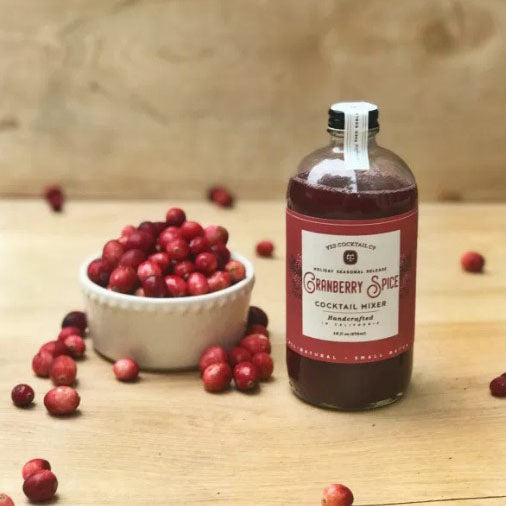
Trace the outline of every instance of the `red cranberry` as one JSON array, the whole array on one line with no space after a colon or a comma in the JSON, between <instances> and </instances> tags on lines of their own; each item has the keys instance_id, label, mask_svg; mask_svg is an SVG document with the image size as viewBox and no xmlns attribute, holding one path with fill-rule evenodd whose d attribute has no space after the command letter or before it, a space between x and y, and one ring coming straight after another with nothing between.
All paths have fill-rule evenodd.
<instances>
[{"instance_id":1,"label":"red cranberry","mask_svg":"<svg viewBox=\"0 0 506 506\"><path fill-rule=\"evenodd\" d=\"M168 294L172 297L183 297L187 295L187 284L183 278L179 276L175 275L168 275L164 277Z\"/></svg>"},{"instance_id":2,"label":"red cranberry","mask_svg":"<svg viewBox=\"0 0 506 506\"><path fill-rule=\"evenodd\" d=\"M163 252L158 252L153 254L148 257L148 260L157 264L160 268L162 272L162 274L164 274L168 272L170 267L170 259L167 253Z\"/></svg>"},{"instance_id":3,"label":"red cranberry","mask_svg":"<svg viewBox=\"0 0 506 506\"><path fill-rule=\"evenodd\" d=\"M231 278L229 273L224 271L217 271L212 274L208 279L209 291L213 292L225 289L231 285Z\"/></svg>"},{"instance_id":4,"label":"red cranberry","mask_svg":"<svg viewBox=\"0 0 506 506\"><path fill-rule=\"evenodd\" d=\"M155 229L155 236L156 236L160 235L165 228L167 228L167 223L164 221L160 221L158 222L152 222L153 225Z\"/></svg>"},{"instance_id":5,"label":"red cranberry","mask_svg":"<svg viewBox=\"0 0 506 506\"><path fill-rule=\"evenodd\" d=\"M269 338L261 334L252 334L245 337L241 340L240 345L241 346L247 349L250 353L254 355L255 353L264 352L271 353L271 347Z\"/></svg>"},{"instance_id":6,"label":"red cranberry","mask_svg":"<svg viewBox=\"0 0 506 506\"><path fill-rule=\"evenodd\" d=\"M128 236L126 246L127 249L139 249L145 252L148 252L154 248L155 242L155 238L149 232L137 230L133 232Z\"/></svg>"},{"instance_id":7,"label":"red cranberry","mask_svg":"<svg viewBox=\"0 0 506 506\"><path fill-rule=\"evenodd\" d=\"M54 384L58 386L62 385L69 386L73 384L76 378L77 372L77 366L74 360L70 356L62 355L54 359L50 367L50 376Z\"/></svg>"},{"instance_id":8,"label":"red cranberry","mask_svg":"<svg viewBox=\"0 0 506 506\"><path fill-rule=\"evenodd\" d=\"M142 284L149 276L162 276L162 271L158 264L147 260L140 264L137 269L137 275Z\"/></svg>"},{"instance_id":9,"label":"red cranberry","mask_svg":"<svg viewBox=\"0 0 506 506\"><path fill-rule=\"evenodd\" d=\"M218 264L217 257L213 253L205 252L197 255L195 259L195 268L199 271L207 275L209 275L216 271Z\"/></svg>"},{"instance_id":10,"label":"red cranberry","mask_svg":"<svg viewBox=\"0 0 506 506\"><path fill-rule=\"evenodd\" d=\"M135 226L131 225L128 225L124 227L121 232L121 237L127 237L137 230Z\"/></svg>"},{"instance_id":11,"label":"red cranberry","mask_svg":"<svg viewBox=\"0 0 506 506\"><path fill-rule=\"evenodd\" d=\"M83 334L87 327L87 318L85 313L81 311L72 311L67 314L64 318L60 327L64 328L70 326L74 326L80 328Z\"/></svg>"},{"instance_id":12,"label":"red cranberry","mask_svg":"<svg viewBox=\"0 0 506 506\"><path fill-rule=\"evenodd\" d=\"M118 266L111 274L109 284L111 290L121 293L129 294L133 292L139 284L139 280L137 275L134 269L130 267Z\"/></svg>"},{"instance_id":13,"label":"red cranberry","mask_svg":"<svg viewBox=\"0 0 506 506\"><path fill-rule=\"evenodd\" d=\"M146 256L145 252L139 249L132 249L125 252L122 256L119 262L119 266L130 267L136 269L142 262L146 260Z\"/></svg>"},{"instance_id":14,"label":"red cranberry","mask_svg":"<svg viewBox=\"0 0 506 506\"><path fill-rule=\"evenodd\" d=\"M15 405L19 407L26 407L30 405L33 401L35 395L33 389L28 385L24 384L20 384L15 386L12 390L11 395L12 400Z\"/></svg>"},{"instance_id":15,"label":"red cranberry","mask_svg":"<svg viewBox=\"0 0 506 506\"><path fill-rule=\"evenodd\" d=\"M339 484L333 484L324 488L321 502L322 506L352 506L354 499L353 494L349 488L343 485Z\"/></svg>"},{"instance_id":16,"label":"red cranberry","mask_svg":"<svg viewBox=\"0 0 506 506\"><path fill-rule=\"evenodd\" d=\"M240 347L235 347L228 351L228 359L231 365L234 366L242 362L251 362L252 356L250 352L244 348Z\"/></svg>"},{"instance_id":17,"label":"red cranberry","mask_svg":"<svg viewBox=\"0 0 506 506\"><path fill-rule=\"evenodd\" d=\"M32 368L34 372L37 376L44 377L48 377L50 368L53 358L52 354L42 351L33 357L32 364Z\"/></svg>"},{"instance_id":18,"label":"red cranberry","mask_svg":"<svg viewBox=\"0 0 506 506\"><path fill-rule=\"evenodd\" d=\"M75 358L79 358L83 357L86 349L86 345L83 339L78 335L70 335L65 338L63 342L67 350L68 354Z\"/></svg>"},{"instance_id":19,"label":"red cranberry","mask_svg":"<svg viewBox=\"0 0 506 506\"><path fill-rule=\"evenodd\" d=\"M42 345L38 352L45 352L49 354L54 358L59 357L57 356L64 355L67 351L65 346L62 341L51 341Z\"/></svg>"},{"instance_id":20,"label":"red cranberry","mask_svg":"<svg viewBox=\"0 0 506 506\"><path fill-rule=\"evenodd\" d=\"M62 188L58 185L52 185L45 188L44 192L44 196L47 201L51 207L53 211L58 212L62 211L64 201L65 199L64 194Z\"/></svg>"},{"instance_id":21,"label":"red cranberry","mask_svg":"<svg viewBox=\"0 0 506 506\"><path fill-rule=\"evenodd\" d=\"M204 385L207 391L212 392L220 392L229 388L232 377L232 371L230 365L224 361L220 363L215 363L208 366L204 371L202 376Z\"/></svg>"},{"instance_id":22,"label":"red cranberry","mask_svg":"<svg viewBox=\"0 0 506 506\"><path fill-rule=\"evenodd\" d=\"M260 334L264 335L269 338L270 334L266 327L262 325L258 324L254 324L249 327L248 328L245 334L245 335L256 334Z\"/></svg>"},{"instance_id":23,"label":"red cranberry","mask_svg":"<svg viewBox=\"0 0 506 506\"><path fill-rule=\"evenodd\" d=\"M240 262L236 260L231 260L225 265L225 269L230 275L233 283L238 282L245 278L246 274L246 270L244 265Z\"/></svg>"},{"instance_id":24,"label":"red cranberry","mask_svg":"<svg viewBox=\"0 0 506 506\"><path fill-rule=\"evenodd\" d=\"M142 287L144 291L144 295L147 297L162 298L167 296L168 292L166 284L164 278L160 275L161 276L155 275L157 276L150 276L143 281Z\"/></svg>"},{"instance_id":25,"label":"red cranberry","mask_svg":"<svg viewBox=\"0 0 506 506\"><path fill-rule=\"evenodd\" d=\"M137 228L138 230L146 232L155 237L159 234L157 232L157 227L152 222L148 221L143 221Z\"/></svg>"},{"instance_id":26,"label":"red cranberry","mask_svg":"<svg viewBox=\"0 0 506 506\"><path fill-rule=\"evenodd\" d=\"M273 253L274 249L274 245L272 241L266 240L264 240L259 242L256 246L256 251L259 256L267 257L271 257Z\"/></svg>"},{"instance_id":27,"label":"red cranberry","mask_svg":"<svg viewBox=\"0 0 506 506\"><path fill-rule=\"evenodd\" d=\"M208 251L210 247L210 245L206 237L204 236L199 236L192 239L189 244L191 254L193 255L197 255L204 252Z\"/></svg>"},{"instance_id":28,"label":"red cranberry","mask_svg":"<svg viewBox=\"0 0 506 506\"><path fill-rule=\"evenodd\" d=\"M199 368L202 374L206 368L212 364L227 362L228 358L227 351L226 353L225 349L219 346L213 346L206 349L202 354L199 363Z\"/></svg>"},{"instance_id":29,"label":"red cranberry","mask_svg":"<svg viewBox=\"0 0 506 506\"><path fill-rule=\"evenodd\" d=\"M163 230L158 239L158 241L162 249L166 249L167 244L171 242L180 239L184 239L180 228L175 227L171 226Z\"/></svg>"},{"instance_id":30,"label":"red cranberry","mask_svg":"<svg viewBox=\"0 0 506 506\"><path fill-rule=\"evenodd\" d=\"M482 272L484 267L485 261L484 257L479 253L473 251L469 251L464 254L461 258L461 264L463 269L468 272L478 273Z\"/></svg>"},{"instance_id":31,"label":"red cranberry","mask_svg":"<svg viewBox=\"0 0 506 506\"><path fill-rule=\"evenodd\" d=\"M259 379L262 381L268 380L272 375L274 367L273 360L269 354L265 352L258 352L253 355L251 362L257 367L259 375Z\"/></svg>"},{"instance_id":32,"label":"red cranberry","mask_svg":"<svg viewBox=\"0 0 506 506\"><path fill-rule=\"evenodd\" d=\"M180 276L181 277L186 280L191 273L195 271L195 267L192 261L188 260L184 260L180 262L179 262L174 265L173 271L174 275Z\"/></svg>"},{"instance_id":33,"label":"red cranberry","mask_svg":"<svg viewBox=\"0 0 506 506\"><path fill-rule=\"evenodd\" d=\"M218 268L222 270L226 267L225 266L229 261L231 256L230 252L227 247L221 244L218 244L211 246L211 251L217 256L218 262Z\"/></svg>"},{"instance_id":34,"label":"red cranberry","mask_svg":"<svg viewBox=\"0 0 506 506\"><path fill-rule=\"evenodd\" d=\"M253 389L257 386L258 382L258 371L255 365L250 362L242 362L237 364L234 368L233 375L236 386L239 390L249 390Z\"/></svg>"},{"instance_id":35,"label":"red cranberry","mask_svg":"<svg viewBox=\"0 0 506 506\"><path fill-rule=\"evenodd\" d=\"M6 494L4 493L0 493L0 506L15 506L15 504L11 498Z\"/></svg>"},{"instance_id":36,"label":"red cranberry","mask_svg":"<svg viewBox=\"0 0 506 506\"><path fill-rule=\"evenodd\" d=\"M491 381L490 386L490 390L492 395L498 397L506 397L506 373L505 373Z\"/></svg>"},{"instance_id":37,"label":"red cranberry","mask_svg":"<svg viewBox=\"0 0 506 506\"><path fill-rule=\"evenodd\" d=\"M112 271L112 267L106 260L102 259L94 259L88 266L87 270L87 274L90 280L96 284L105 288L108 284L110 275Z\"/></svg>"},{"instance_id":38,"label":"red cranberry","mask_svg":"<svg viewBox=\"0 0 506 506\"><path fill-rule=\"evenodd\" d=\"M177 239L172 241L167 244L165 249L171 260L180 261L184 260L188 257L190 252L188 243L183 239Z\"/></svg>"},{"instance_id":39,"label":"red cranberry","mask_svg":"<svg viewBox=\"0 0 506 506\"><path fill-rule=\"evenodd\" d=\"M44 470L51 470L50 463L44 459L37 458L29 461L23 466L22 471L22 476L25 481L30 475L31 475L39 471Z\"/></svg>"},{"instance_id":40,"label":"red cranberry","mask_svg":"<svg viewBox=\"0 0 506 506\"><path fill-rule=\"evenodd\" d=\"M232 207L234 199L232 195L225 187L217 186L219 187L214 187L210 189L208 195L211 200L219 205L223 207Z\"/></svg>"},{"instance_id":41,"label":"red cranberry","mask_svg":"<svg viewBox=\"0 0 506 506\"><path fill-rule=\"evenodd\" d=\"M126 382L130 382L136 380L139 374L140 368L136 361L131 358L123 358L116 361L113 366L113 371L115 375L118 380Z\"/></svg>"},{"instance_id":42,"label":"red cranberry","mask_svg":"<svg viewBox=\"0 0 506 506\"><path fill-rule=\"evenodd\" d=\"M188 293L193 296L205 294L209 292L209 285L206 277L201 273L197 272L193 272L188 276L187 285Z\"/></svg>"},{"instance_id":43,"label":"red cranberry","mask_svg":"<svg viewBox=\"0 0 506 506\"><path fill-rule=\"evenodd\" d=\"M45 394L44 401L45 407L51 415L59 416L70 415L76 410L80 402L80 398L78 392L73 388L69 386L57 386Z\"/></svg>"},{"instance_id":44,"label":"red cranberry","mask_svg":"<svg viewBox=\"0 0 506 506\"><path fill-rule=\"evenodd\" d=\"M166 222L168 225L180 227L185 221L186 217L185 213L182 209L173 207L169 209L166 213Z\"/></svg>"},{"instance_id":45,"label":"red cranberry","mask_svg":"<svg viewBox=\"0 0 506 506\"><path fill-rule=\"evenodd\" d=\"M125 249L118 240L109 240L104 246L102 253L102 258L108 262L113 267L117 266L121 257L124 253Z\"/></svg>"},{"instance_id":46,"label":"red cranberry","mask_svg":"<svg viewBox=\"0 0 506 506\"><path fill-rule=\"evenodd\" d=\"M211 246L215 245L220 244L224 246L227 244L229 236L228 231L224 227L217 225L212 225L205 228L205 236Z\"/></svg>"},{"instance_id":47,"label":"red cranberry","mask_svg":"<svg viewBox=\"0 0 506 506\"><path fill-rule=\"evenodd\" d=\"M65 340L68 336L75 335L83 337L82 336L82 331L78 327L70 326L62 329L59 334L57 340L60 341L65 341Z\"/></svg>"},{"instance_id":48,"label":"red cranberry","mask_svg":"<svg viewBox=\"0 0 506 506\"><path fill-rule=\"evenodd\" d=\"M58 484L56 476L49 470L41 470L29 476L25 481L23 485L23 491L30 500L34 502L46 501L54 497L57 490Z\"/></svg>"},{"instance_id":49,"label":"red cranberry","mask_svg":"<svg viewBox=\"0 0 506 506\"><path fill-rule=\"evenodd\" d=\"M202 227L199 223L191 221L185 221L181 226L181 231L184 238L189 241L196 237L204 235L204 231Z\"/></svg>"},{"instance_id":50,"label":"red cranberry","mask_svg":"<svg viewBox=\"0 0 506 506\"><path fill-rule=\"evenodd\" d=\"M260 308L256 306L250 306L248 314L247 326L249 327L253 325L258 324L262 325L267 328L268 324L268 317L266 313Z\"/></svg>"}]
</instances>

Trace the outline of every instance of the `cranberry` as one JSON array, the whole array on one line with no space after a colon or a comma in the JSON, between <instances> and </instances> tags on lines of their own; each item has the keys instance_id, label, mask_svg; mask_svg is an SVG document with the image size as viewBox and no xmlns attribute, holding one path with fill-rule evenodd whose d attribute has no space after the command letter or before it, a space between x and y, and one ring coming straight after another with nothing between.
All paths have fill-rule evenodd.
<instances>
[{"instance_id":1,"label":"cranberry","mask_svg":"<svg viewBox=\"0 0 506 506\"><path fill-rule=\"evenodd\" d=\"M210 246L209 242L205 236L199 236L192 239L189 244L191 254L193 255L197 255L201 253L206 252L209 250Z\"/></svg>"},{"instance_id":2,"label":"cranberry","mask_svg":"<svg viewBox=\"0 0 506 506\"><path fill-rule=\"evenodd\" d=\"M77 366L75 362L71 357L64 355L54 358L50 368L50 376L54 384L58 386L62 385L69 386L73 384L76 378L77 372Z\"/></svg>"},{"instance_id":3,"label":"cranberry","mask_svg":"<svg viewBox=\"0 0 506 506\"><path fill-rule=\"evenodd\" d=\"M88 266L87 270L87 274L90 280L96 284L105 288L108 284L110 275L112 271L112 267L106 260L102 259L94 259Z\"/></svg>"},{"instance_id":4,"label":"cranberry","mask_svg":"<svg viewBox=\"0 0 506 506\"><path fill-rule=\"evenodd\" d=\"M244 265L240 262L236 260L231 260L225 265L225 269L230 275L233 283L240 281L245 278L246 274L246 270Z\"/></svg>"},{"instance_id":5,"label":"cranberry","mask_svg":"<svg viewBox=\"0 0 506 506\"><path fill-rule=\"evenodd\" d=\"M229 262L231 256L230 252L227 247L221 244L218 244L211 246L211 251L217 256L218 262L218 269L224 269L226 264Z\"/></svg>"},{"instance_id":6,"label":"cranberry","mask_svg":"<svg viewBox=\"0 0 506 506\"><path fill-rule=\"evenodd\" d=\"M212 392L220 392L226 390L230 385L232 377L232 371L229 364L225 362L215 363L208 366L204 371L202 376L204 385L207 391Z\"/></svg>"},{"instance_id":7,"label":"cranberry","mask_svg":"<svg viewBox=\"0 0 506 506\"><path fill-rule=\"evenodd\" d=\"M188 257L190 252L188 243L183 239L175 239L167 244L165 249L171 259L171 260L180 261L184 260Z\"/></svg>"},{"instance_id":8,"label":"cranberry","mask_svg":"<svg viewBox=\"0 0 506 506\"><path fill-rule=\"evenodd\" d=\"M138 287L134 293L135 296L140 297L145 297L145 293L143 288L141 287Z\"/></svg>"},{"instance_id":9,"label":"cranberry","mask_svg":"<svg viewBox=\"0 0 506 506\"><path fill-rule=\"evenodd\" d=\"M138 266L137 271L137 275L142 284L149 276L162 276L162 271L158 264L148 260L143 262Z\"/></svg>"},{"instance_id":10,"label":"cranberry","mask_svg":"<svg viewBox=\"0 0 506 506\"><path fill-rule=\"evenodd\" d=\"M199 223L191 221L185 221L181 226L181 231L184 238L189 241L196 237L204 235L204 231L202 227Z\"/></svg>"},{"instance_id":11,"label":"cranberry","mask_svg":"<svg viewBox=\"0 0 506 506\"><path fill-rule=\"evenodd\" d=\"M158 252L153 254L148 257L148 260L157 264L160 268L162 272L162 274L166 274L169 270L170 266L170 259L167 253L163 252Z\"/></svg>"},{"instance_id":12,"label":"cranberry","mask_svg":"<svg viewBox=\"0 0 506 506\"><path fill-rule=\"evenodd\" d=\"M461 258L461 264L463 269L468 272L478 273L482 272L484 267L485 261L484 257L479 253L473 251L469 251L464 254Z\"/></svg>"},{"instance_id":13,"label":"cranberry","mask_svg":"<svg viewBox=\"0 0 506 506\"><path fill-rule=\"evenodd\" d=\"M144 291L144 295L147 297L151 297L160 298L166 297L168 293L166 284L164 278L160 275L156 275L154 276L150 276L143 281L142 287Z\"/></svg>"},{"instance_id":14,"label":"cranberry","mask_svg":"<svg viewBox=\"0 0 506 506\"><path fill-rule=\"evenodd\" d=\"M65 341L66 338L71 335L75 335L83 337L82 336L82 331L78 327L70 326L62 329L59 334L57 340L60 341Z\"/></svg>"},{"instance_id":15,"label":"cranberry","mask_svg":"<svg viewBox=\"0 0 506 506\"><path fill-rule=\"evenodd\" d=\"M272 241L266 240L264 240L259 242L256 246L256 251L259 256L267 257L271 257L273 253L274 249L274 245Z\"/></svg>"},{"instance_id":16,"label":"cranberry","mask_svg":"<svg viewBox=\"0 0 506 506\"><path fill-rule=\"evenodd\" d=\"M191 273L195 271L195 267L192 261L188 260L184 260L180 262L179 262L174 265L173 272L176 275L181 277L186 280Z\"/></svg>"},{"instance_id":17,"label":"cranberry","mask_svg":"<svg viewBox=\"0 0 506 506\"><path fill-rule=\"evenodd\" d=\"M178 227L171 226L163 230L158 239L158 241L162 249L166 249L167 244L171 242L180 239L184 239L181 231Z\"/></svg>"},{"instance_id":18,"label":"cranberry","mask_svg":"<svg viewBox=\"0 0 506 506\"><path fill-rule=\"evenodd\" d=\"M211 246L217 245L219 244L224 246L227 244L229 236L228 231L224 227L217 225L212 225L205 228L205 236Z\"/></svg>"},{"instance_id":19,"label":"cranberry","mask_svg":"<svg viewBox=\"0 0 506 506\"><path fill-rule=\"evenodd\" d=\"M266 327L260 324L254 324L249 327L248 328L245 335L256 334L260 334L264 335L269 338L270 334Z\"/></svg>"},{"instance_id":20,"label":"cranberry","mask_svg":"<svg viewBox=\"0 0 506 506\"><path fill-rule=\"evenodd\" d=\"M114 363L113 367L113 371L117 379L121 381L128 382L136 380L139 374L140 369L137 362L131 358L121 358Z\"/></svg>"},{"instance_id":21,"label":"cranberry","mask_svg":"<svg viewBox=\"0 0 506 506\"><path fill-rule=\"evenodd\" d=\"M208 195L211 200L219 205L223 207L232 207L234 199L232 195L226 188L218 186L219 187L214 187L209 190Z\"/></svg>"},{"instance_id":22,"label":"cranberry","mask_svg":"<svg viewBox=\"0 0 506 506\"><path fill-rule=\"evenodd\" d=\"M187 284L183 278L179 276L175 275L168 275L164 278L168 294L172 297L183 297L187 295Z\"/></svg>"},{"instance_id":23,"label":"cranberry","mask_svg":"<svg viewBox=\"0 0 506 506\"><path fill-rule=\"evenodd\" d=\"M30 475L31 475L39 471L44 470L51 470L50 463L44 459L37 458L29 461L23 466L22 471L22 476L25 481Z\"/></svg>"},{"instance_id":24,"label":"cranberry","mask_svg":"<svg viewBox=\"0 0 506 506\"><path fill-rule=\"evenodd\" d=\"M209 285L206 277L201 273L197 272L193 272L188 276L187 285L188 293L193 296L205 294L209 292Z\"/></svg>"},{"instance_id":25,"label":"cranberry","mask_svg":"<svg viewBox=\"0 0 506 506\"><path fill-rule=\"evenodd\" d=\"M498 397L506 397L506 373L505 373L491 381L490 386L490 390L492 395Z\"/></svg>"},{"instance_id":26,"label":"cranberry","mask_svg":"<svg viewBox=\"0 0 506 506\"><path fill-rule=\"evenodd\" d=\"M259 324L265 327L269 326L268 325L268 317L266 313L260 308L256 306L250 306L248 314L247 327L251 326L255 324Z\"/></svg>"},{"instance_id":27,"label":"cranberry","mask_svg":"<svg viewBox=\"0 0 506 506\"><path fill-rule=\"evenodd\" d=\"M157 222L152 222L153 225L155 230L155 236L157 236L162 233L163 229L164 231L166 227L167 229L167 223L164 221L159 221Z\"/></svg>"},{"instance_id":28,"label":"cranberry","mask_svg":"<svg viewBox=\"0 0 506 506\"><path fill-rule=\"evenodd\" d=\"M41 351L33 357L32 364L32 368L34 372L37 376L44 377L48 377L50 368L53 358L53 357L49 352Z\"/></svg>"},{"instance_id":29,"label":"cranberry","mask_svg":"<svg viewBox=\"0 0 506 506\"><path fill-rule=\"evenodd\" d=\"M148 221L144 221L137 227L137 231L138 230L146 232L155 237L158 235L158 230L156 226L152 222Z\"/></svg>"},{"instance_id":30,"label":"cranberry","mask_svg":"<svg viewBox=\"0 0 506 506\"><path fill-rule=\"evenodd\" d=\"M58 482L56 476L49 470L41 470L29 476L25 481L23 485L23 491L30 500L35 502L46 501L54 497L58 486Z\"/></svg>"},{"instance_id":31,"label":"cranberry","mask_svg":"<svg viewBox=\"0 0 506 506\"><path fill-rule=\"evenodd\" d=\"M265 352L270 353L271 349L269 338L261 334L252 334L245 337L241 340L240 345L245 348L253 354L260 352Z\"/></svg>"},{"instance_id":32,"label":"cranberry","mask_svg":"<svg viewBox=\"0 0 506 506\"><path fill-rule=\"evenodd\" d=\"M207 275L209 275L216 271L218 264L217 257L212 253L208 252L204 252L197 255L195 259L195 268L199 271Z\"/></svg>"},{"instance_id":33,"label":"cranberry","mask_svg":"<svg viewBox=\"0 0 506 506\"><path fill-rule=\"evenodd\" d=\"M81 311L72 311L67 314L64 318L60 327L64 328L70 326L74 326L80 328L83 334L87 327L87 318L85 313Z\"/></svg>"},{"instance_id":34,"label":"cranberry","mask_svg":"<svg viewBox=\"0 0 506 506\"><path fill-rule=\"evenodd\" d=\"M185 212L182 209L173 207L169 209L166 213L166 224L179 227L185 222L186 218Z\"/></svg>"},{"instance_id":35,"label":"cranberry","mask_svg":"<svg viewBox=\"0 0 506 506\"><path fill-rule=\"evenodd\" d=\"M59 416L70 415L76 410L80 403L80 398L78 392L73 388L69 386L57 386L45 394L44 401L45 407L51 415Z\"/></svg>"},{"instance_id":36,"label":"cranberry","mask_svg":"<svg viewBox=\"0 0 506 506\"><path fill-rule=\"evenodd\" d=\"M146 256L145 252L139 249L132 249L125 252L122 256L119 262L119 266L130 267L136 269L142 262L146 260Z\"/></svg>"},{"instance_id":37,"label":"cranberry","mask_svg":"<svg viewBox=\"0 0 506 506\"><path fill-rule=\"evenodd\" d=\"M109 284L111 290L121 293L129 294L133 292L139 284L139 280L137 275L134 269L130 267L118 266L111 274Z\"/></svg>"},{"instance_id":38,"label":"cranberry","mask_svg":"<svg viewBox=\"0 0 506 506\"><path fill-rule=\"evenodd\" d=\"M257 386L258 382L258 371L255 365L250 362L240 362L234 367L233 374L234 379L236 386L239 390L249 390L253 389Z\"/></svg>"},{"instance_id":39,"label":"cranberry","mask_svg":"<svg viewBox=\"0 0 506 506\"><path fill-rule=\"evenodd\" d=\"M102 258L108 262L113 267L117 266L121 257L124 253L125 249L118 240L110 240L104 245L102 253Z\"/></svg>"},{"instance_id":40,"label":"cranberry","mask_svg":"<svg viewBox=\"0 0 506 506\"><path fill-rule=\"evenodd\" d=\"M139 249L145 252L148 252L153 249L155 244L155 240L154 236L145 231L137 230L129 235L127 239L126 246L127 249Z\"/></svg>"},{"instance_id":41,"label":"cranberry","mask_svg":"<svg viewBox=\"0 0 506 506\"><path fill-rule=\"evenodd\" d=\"M259 379L263 381L268 380L272 375L274 367L273 360L269 354L265 352L258 352L253 355L251 362L257 367L259 375Z\"/></svg>"},{"instance_id":42,"label":"cranberry","mask_svg":"<svg viewBox=\"0 0 506 506\"><path fill-rule=\"evenodd\" d=\"M12 389L11 396L13 402L16 406L21 407L26 407L30 405L33 401L35 396L34 391L29 385L23 384L18 384Z\"/></svg>"},{"instance_id":43,"label":"cranberry","mask_svg":"<svg viewBox=\"0 0 506 506\"><path fill-rule=\"evenodd\" d=\"M4 493L0 493L0 506L15 506L15 504L11 498L6 494Z\"/></svg>"},{"instance_id":44,"label":"cranberry","mask_svg":"<svg viewBox=\"0 0 506 506\"><path fill-rule=\"evenodd\" d=\"M68 353L75 358L79 358L83 357L86 350L86 345L83 339L78 335L68 335L63 341Z\"/></svg>"},{"instance_id":45,"label":"cranberry","mask_svg":"<svg viewBox=\"0 0 506 506\"><path fill-rule=\"evenodd\" d=\"M63 204L65 199L62 188L58 185L52 185L45 188L44 192L44 196L47 201L51 207L53 211L58 212L62 211Z\"/></svg>"},{"instance_id":46,"label":"cranberry","mask_svg":"<svg viewBox=\"0 0 506 506\"><path fill-rule=\"evenodd\" d=\"M199 363L199 368L202 374L206 368L212 364L224 362L227 362L228 358L227 351L226 353L225 349L219 346L214 346L206 349L202 354Z\"/></svg>"},{"instance_id":47,"label":"cranberry","mask_svg":"<svg viewBox=\"0 0 506 506\"><path fill-rule=\"evenodd\" d=\"M250 352L244 348L240 347L235 347L228 351L228 359L231 365L234 366L242 362L251 362L252 356Z\"/></svg>"},{"instance_id":48,"label":"cranberry","mask_svg":"<svg viewBox=\"0 0 506 506\"><path fill-rule=\"evenodd\" d=\"M125 237L126 238L131 235L131 234L137 230L135 226L132 225L128 225L124 227L121 232L121 237Z\"/></svg>"},{"instance_id":49,"label":"cranberry","mask_svg":"<svg viewBox=\"0 0 506 506\"><path fill-rule=\"evenodd\" d=\"M354 499L353 494L349 488L343 485L339 484L333 484L324 488L321 502L322 506L352 506Z\"/></svg>"},{"instance_id":50,"label":"cranberry","mask_svg":"<svg viewBox=\"0 0 506 506\"><path fill-rule=\"evenodd\" d=\"M214 292L222 290L230 286L231 284L231 278L228 272L221 271L217 271L212 274L208 279L209 291Z\"/></svg>"},{"instance_id":51,"label":"cranberry","mask_svg":"<svg viewBox=\"0 0 506 506\"><path fill-rule=\"evenodd\" d=\"M50 341L41 346L38 353L45 352L50 354L54 358L66 354L67 350L63 342L61 341Z\"/></svg>"}]
</instances>

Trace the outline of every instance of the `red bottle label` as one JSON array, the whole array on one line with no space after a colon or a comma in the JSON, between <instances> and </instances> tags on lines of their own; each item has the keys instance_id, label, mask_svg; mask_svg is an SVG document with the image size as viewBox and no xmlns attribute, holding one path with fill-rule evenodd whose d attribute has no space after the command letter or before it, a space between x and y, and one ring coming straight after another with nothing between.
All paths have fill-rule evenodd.
<instances>
[{"instance_id":1,"label":"red bottle label","mask_svg":"<svg viewBox=\"0 0 506 506\"><path fill-rule=\"evenodd\" d=\"M412 347L414 335L417 225L417 209L406 213L386 218L371 220L331 220L315 218L287 210L287 274L286 278L287 300L287 345L298 354L320 361L336 363L360 363L381 361L403 353Z\"/></svg>"}]
</instances>

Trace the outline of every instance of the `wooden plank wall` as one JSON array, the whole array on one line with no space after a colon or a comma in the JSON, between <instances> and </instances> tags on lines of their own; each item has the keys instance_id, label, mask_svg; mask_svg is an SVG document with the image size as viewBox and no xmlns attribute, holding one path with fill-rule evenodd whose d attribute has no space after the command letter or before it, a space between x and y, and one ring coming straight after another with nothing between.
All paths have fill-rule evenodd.
<instances>
[{"instance_id":1,"label":"wooden plank wall","mask_svg":"<svg viewBox=\"0 0 506 506\"><path fill-rule=\"evenodd\" d=\"M225 181L242 197L281 197L287 178L303 154L326 141L325 125L327 104L335 100L367 99L381 105L382 143L399 152L415 169L423 199L506 200L506 0L106 0L0 0L0 195L35 195L46 182L61 182L71 195L87 197L199 197L210 182Z\"/></svg>"}]
</instances>

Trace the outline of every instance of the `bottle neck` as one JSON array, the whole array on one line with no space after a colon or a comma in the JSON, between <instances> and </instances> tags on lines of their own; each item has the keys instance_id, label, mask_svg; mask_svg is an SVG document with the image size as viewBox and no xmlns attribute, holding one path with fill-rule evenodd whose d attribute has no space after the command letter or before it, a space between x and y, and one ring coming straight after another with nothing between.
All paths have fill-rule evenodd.
<instances>
[{"instance_id":1,"label":"bottle neck","mask_svg":"<svg viewBox=\"0 0 506 506\"><path fill-rule=\"evenodd\" d=\"M344 150L344 130L328 130L330 138L330 145L340 151ZM379 132L379 128L375 128L377 129L369 130L368 135L368 148L376 147L376 136Z\"/></svg>"}]
</instances>

